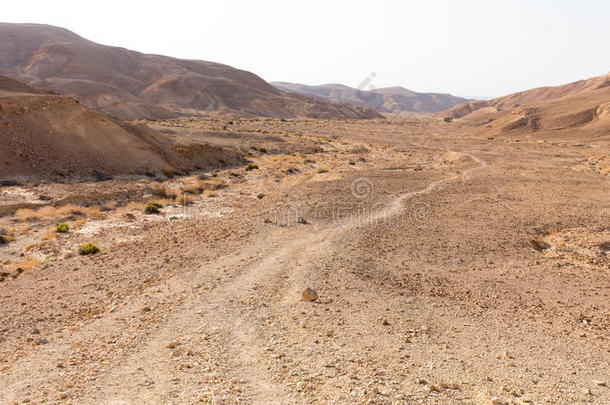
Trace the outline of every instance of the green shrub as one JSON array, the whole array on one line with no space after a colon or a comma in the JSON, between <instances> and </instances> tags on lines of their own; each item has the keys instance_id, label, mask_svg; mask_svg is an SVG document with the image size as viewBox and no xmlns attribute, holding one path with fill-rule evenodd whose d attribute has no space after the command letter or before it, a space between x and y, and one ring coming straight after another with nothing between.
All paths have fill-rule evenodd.
<instances>
[{"instance_id":1,"label":"green shrub","mask_svg":"<svg viewBox=\"0 0 610 405\"><path fill-rule=\"evenodd\" d=\"M259 146L258 151L262 153L267 153L267 149L264 147L260 147Z\"/></svg>"},{"instance_id":2,"label":"green shrub","mask_svg":"<svg viewBox=\"0 0 610 405\"><path fill-rule=\"evenodd\" d=\"M145 213L148 214L155 214L159 213L161 208L162 208L162 205L156 202L147 202L145 206Z\"/></svg>"},{"instance_id":3,"label":"green shrub","mask_svg":"<svg viewBox=\"0 0 610 405\"><path fill-rule=\"evenodd\" d=\"M163 206L157 202L152 201L148 201L144 207L144 212L148 214L157 214L159 213L159 209L163 208Z\"/></svg>"},{"instance_id":4,"label":"green shrub","mask_svg":"<svg viewBox=\"0 0 610 405\"><path fill-rule=\"evenodd\" d=\"M66 223L55 222L55 232L58 233L66 233L68 232L70 228L68 224Z\"/></svg>"},{"instance_id":5,"label":"green shrub","mask_svg":"<svg viewBox=\"0 0 610 405\"><path fill-rule=\"evenodd\" d=\"M79 250L78 250L80 255L88 255L95 254L99 252L100 252L100 248L98 246L91 242L87 242L79 246Z\"/></svg>"},{"instance_id":6,"label":"green shrub","mask_svg":"<svg viewBox=\"0 0 610 405\"><path fill-rule=\"evenodd\" d=\"M446 117L443 119L444 121L449 123L453 121L453 117Z\"/></svg>"},{"instance_id":7,"label":"green shrub","mask_svg":"<svg viewBox=\"0 0 610 405\"><path fill-rule=\"evenodd\" d=\"M254 170L259 168L258 165L252 162L250 162L245 166L245 170L248 171Z\"/></svg>"}]
</instances>

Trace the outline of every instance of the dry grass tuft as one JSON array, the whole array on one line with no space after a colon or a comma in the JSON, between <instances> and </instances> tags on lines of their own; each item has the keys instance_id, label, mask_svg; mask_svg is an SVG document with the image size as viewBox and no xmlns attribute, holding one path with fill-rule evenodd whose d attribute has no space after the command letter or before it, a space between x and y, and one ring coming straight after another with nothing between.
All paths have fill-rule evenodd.
<instances>
[{"instance_id":1,"label":"dry grass tuft","mask_svg":"<svg viewBox=\"0 0 610 405\"><path fill-rule=\"evenodd\" d=\"M37 259L27 258L26 259L20 262L10 264L6 266L6 269L10 271L16 271L20 272L30 270L35 267L41 263L41 261Z\"/></svg>"}]
</instances>

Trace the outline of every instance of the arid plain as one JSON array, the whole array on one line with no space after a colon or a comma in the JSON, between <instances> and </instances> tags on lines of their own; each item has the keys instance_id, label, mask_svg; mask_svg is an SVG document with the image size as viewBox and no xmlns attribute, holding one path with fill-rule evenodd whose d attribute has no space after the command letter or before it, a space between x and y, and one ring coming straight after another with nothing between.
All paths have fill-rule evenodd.
<instances>
[{"instance_id":1,"label":"arid plain","mask_svg":"<svg viewBox=\"0 0 610 405\"><path fill-rule=\"evenodd\" d=\"M605 403L609 402L610 220L609 136L592 136L581 128L568 132L498 132L475 120L450 121L424 116L392 116L387 119L356 121L190 118L148 123L158 132L180 139L203 137L212 144L241 152L252 164L185 176L110 180L91 183L33 183L3 188L1 226L13 239L0 251L4 272L0 290L0 377L2 402L147 403L366 403ZM102 252L84 257L76 254L79 244L92 240ZM143 205L153 200L163 206L158 214L145 214ZM303 301L301 294L308 287L318 292L317 301ZM68 234L52 232L57 221L71 225Z\"/></svg>"}]
</instances>

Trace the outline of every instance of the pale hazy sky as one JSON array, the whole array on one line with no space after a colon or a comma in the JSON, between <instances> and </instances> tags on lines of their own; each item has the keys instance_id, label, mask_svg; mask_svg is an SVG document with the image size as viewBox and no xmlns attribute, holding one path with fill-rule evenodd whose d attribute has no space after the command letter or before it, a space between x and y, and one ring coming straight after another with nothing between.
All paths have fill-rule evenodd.
<instances>
[{"instance_id":1,"label":"pale hazy sky","mask_svg":"<svg viewBox=\"0 0 610 405\"><path fill-rule=\"evenodd\" d=\"M88 39L101 43L145 52L224 63L256 73L268 81L286 81L310 84L341 83L356 87L374 71L376 75L372 82L375 88L398 85L417 91L447 92L465 96L496 96L543 85L555 85L608 73L610 69L610 0L548 0L474 1L324 0L291 1L287 0L143 1L116 0L94 1L3 1L0 21L43 23L65 27Z\"/></svg>"}]
</instances>

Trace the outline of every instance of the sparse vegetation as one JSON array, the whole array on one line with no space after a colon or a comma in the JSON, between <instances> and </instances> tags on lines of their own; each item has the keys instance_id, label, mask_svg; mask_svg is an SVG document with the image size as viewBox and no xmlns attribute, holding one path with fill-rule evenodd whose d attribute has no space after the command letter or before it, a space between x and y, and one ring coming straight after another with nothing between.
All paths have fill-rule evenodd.
<instances>
[{"instance_id":1,"label":"sparse vegetation","mask_svg":"<svg viewBox=\"0 0 610 405\"><path fill-rule=\"evenodd\" d=\"M443 120L448 123L453 122L454 118L453 120L453 117L445 117Z\"/></svg>"},{"instance_id":2,"label":"sparse vegetation","mask_svg":"<svg viewBox=\"0 0 610 405\"><path fill-rule=\"evenodd\" d=\"M259 168L259 167L256 163L250 162L245 167L245 171L249 171L254 170Z\"/></svg>"},{"instance_id":3,"label":"sparse vegetation","mask_svg":"<svg viewBox=\"0 0 610 405\"><path fill-rule=\"evenodd\" d=\"M145 204L144 210L146 214L158 214L163 207L160 203L156 202L149 202Z\"/></svg>"},{"instance_id":4,"label":"sparse vegetation","mask_svg":"<svg viewBox=\"0 0 610 405\"><path fill-rule=\"evenodd\" d=\"M100 252L100 248L95 244L91 242L87 242L85 243L80 245L78 251L80 255L88 255L95 254L99 252Z\"/></svg>"},{"instance_id":5,"label":"sparse vegetation","mask_svg":"<svg viewBox=\"0 0 610 405\"><path fill-rule=\"evenodd\" d=\"M55 232L58 233L65 233L69 232L70 227L69 224L60 222L56 222L55 225Z\"/></svg>"}]
</instances>

